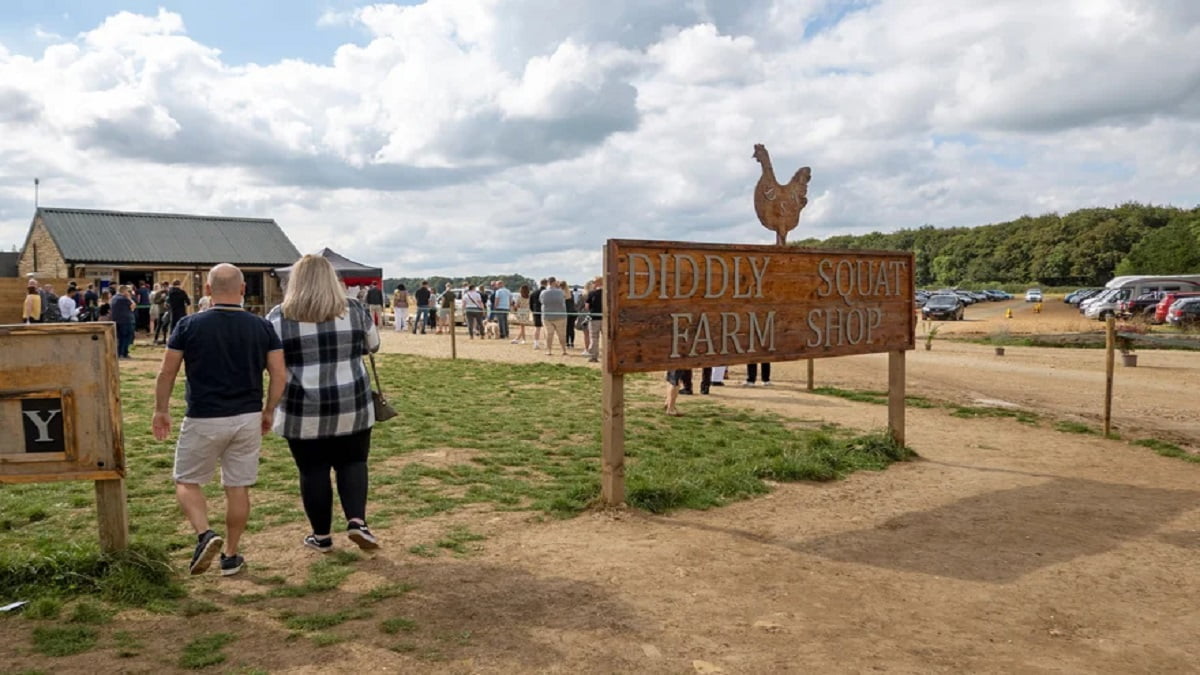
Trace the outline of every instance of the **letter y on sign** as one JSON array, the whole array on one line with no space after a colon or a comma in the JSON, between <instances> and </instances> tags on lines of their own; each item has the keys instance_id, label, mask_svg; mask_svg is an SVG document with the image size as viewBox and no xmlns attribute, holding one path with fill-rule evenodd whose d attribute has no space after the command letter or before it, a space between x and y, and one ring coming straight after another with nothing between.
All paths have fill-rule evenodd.
<instances>
[{"instance_id":1,"label":"letter y on sign","mask_svg":"<svg viewBox=\"0 0 1200 675\"><path fill-rule=\"evenodd\" d=\"M21 403L25 452L65 452L65 438L61 398L40 398L38 399L23 399Z\"/></svg>"}]
</instances>

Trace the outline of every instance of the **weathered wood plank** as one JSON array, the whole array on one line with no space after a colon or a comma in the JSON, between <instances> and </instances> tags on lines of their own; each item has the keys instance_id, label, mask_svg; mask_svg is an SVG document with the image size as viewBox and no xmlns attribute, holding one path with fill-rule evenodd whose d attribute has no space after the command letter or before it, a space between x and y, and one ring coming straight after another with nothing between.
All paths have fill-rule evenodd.
<instances>
[{"instance_id":1,"label":"weathered wood plank","mask_svg":"<svg viewBox=\"0 0 1200 675\"><path fill-rule=\"evenodd\" d=\"M95 488L100 546L101 550L108 553L124 550L128 547L129 531L125 483L123 478L95 481Z\"/></svg>"},{"instance_id":2,"label":"weathered wood plank","mask_svg":"<svg viewBox=\"0 0 1200 675\"><path fill-rule=\"evenodd\" d=\"M620 373L828 357L912 349L915 343L913 255L903 251L835 251L790 247L610 240L606 249L605 299L606 309L607 364L612 372Z\"/></svg>"},{"instance_id":3,"label":"weathered wood plank","mask_svg":"<svg viewBox=\"0 0 1200 675\"><path fill-rule=\"evenodd\" d=\"M906 362L906 353L902 350L888 352L888 426L892 437L898 445L905 445L905 428Z\"/></svg>"}]
</instances>

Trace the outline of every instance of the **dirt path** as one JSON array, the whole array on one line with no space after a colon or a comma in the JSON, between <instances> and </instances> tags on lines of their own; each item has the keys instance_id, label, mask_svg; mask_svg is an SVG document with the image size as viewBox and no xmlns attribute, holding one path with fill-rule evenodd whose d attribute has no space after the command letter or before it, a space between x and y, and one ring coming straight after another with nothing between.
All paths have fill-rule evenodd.
<instances>
[{"instance_id":1,"label":"dirt path","mask_svg":"<svg viewBox=\"0 0 1200 675\"><path fill-rule=\"evenodd\" d=\"M718 509L656 517L634 512L591 513L569 521L539 522L528 515L470 511L409 523L382 533L390 545L346 582L364 588L379 580L405 580L419 588L404 600L404 612L421 620L421 636L435 636L435 652L394 653L373 634L323 650L304 641L286 642L276 620L252 609L245 620L262 629L261 638L238 642L239 661L281 672L651 672L655 673L876 672L1197 672L1200 586L1200 465L1164 458L1126 443L1020 424L1008 418L957 419L941 408L908 410L908 441L923 459L830 484L783 484L768 496ZM909 354L909 393L963 403L1004 401L1050 417L1096 420L1104 368L1097 351L1015 348L996 358L986 346L938 341L933 351ZM1117 421L1126 438L1158 430L1194 444L1200 437L1193 400L1200 354L1144 351L1142 366L1118 370ZM800 364L779 364L771 388L722 387L713 396L725 403L862 429L884 426L886 407L806 394ZM426 540L448 522L463 522L488 536L479 554L463 559L420 559L403 552L412 541ZM848 388L882 388L887 373L882 357L857 357L817 363L817 383ZM268 532L248 537L256 551L278 551L281 573L300 577L309 558L295 548L292 533ZM556 360L522 345L460 340L460 356L506 361ZM387 334L384 351L442 356L449 352L446 337ZM61 672L114 671L128 666L107 651L60 661ZM191 631L219 629L230 617L204 615L180 629L163 628L163 640L177 643ZM195 581L194 594L234 594L246 580Z\"/></svg>"}]
</instances>

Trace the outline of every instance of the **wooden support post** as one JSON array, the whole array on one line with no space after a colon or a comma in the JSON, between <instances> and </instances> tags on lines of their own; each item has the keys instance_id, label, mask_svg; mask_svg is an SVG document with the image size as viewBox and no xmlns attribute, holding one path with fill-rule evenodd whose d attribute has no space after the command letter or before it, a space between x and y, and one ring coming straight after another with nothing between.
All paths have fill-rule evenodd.
<instances>
[{"instance_id":1,"label":"wooden support post","mask_svg":"<svg viewBox=\"0 0 1200 675\"><path fill-rule=\"evenodd\" d=\"M456 330L455 307L451 305L449 313L449 323L450 337L452 356L452 360L456 360Z\"/></svg>"},{"instance_id":2,"label":"wooden support post","mask_svg":"<svg viewBox=\"0 0 1200 675\"><path fill-rule=\"evenodd\" d=\"M905 445L905 351L901 350L888 351L888 426L892 437L898 445Z\"/></svg>"},{"instance_id":3,"label":"wooden support post","mask_svg":"<svg viewBox=\"0 0 1200 675\"><path fill-rule=\"evenodd\" d=\"M612 506L620 505L625 501L624 461L625 457L624 444L624 375L607 372L607 364L603 377L602 418L602 498L605 505Z\"/></svg>"},{"instance_id":4,"label":"wooden support post","mask_svg":"<svg viewBox=\"0 0 1200 675\"><path fill-rule=\"evenodd\" d=\"M814 359L807 359L807 390L810 392L814 390Z\"/></svg>"},{"instance_id":5,"label":"wooden support post","mask_svg":"<svg viewBox=\"0 0 1200 675\"><path fill-rule=\"evenodd\" d=\"M102 552L109 553L125 550L128 546L129 534L126 495L124 479L94 480L96 500L100 547Z\"/></svg>"},{"instance_id":6,"label":"wooden support post","mask_svg":"<svg viewBox=\"0 0 1200 675\"><path fill-rule=\"evenodd\" d=\"M1106 320L1106 378L1103 425L1103 432L1106 438L1111 432L1111 422L1114 376L1114 366L1116 339L1115 328L1115 319L1110 315Z\"/></svg>"}]
</instances>

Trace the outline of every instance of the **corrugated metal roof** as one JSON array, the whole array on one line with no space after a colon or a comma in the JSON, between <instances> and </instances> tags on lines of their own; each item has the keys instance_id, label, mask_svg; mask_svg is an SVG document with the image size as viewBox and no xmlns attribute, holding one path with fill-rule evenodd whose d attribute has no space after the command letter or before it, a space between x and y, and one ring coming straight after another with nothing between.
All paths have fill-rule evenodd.
<instances>
[{"instance_id":1,"label":"corrugated metal roof","mask_svg":"<svg viewBox=\"0 0 1200 675\"><path fill-rule=\"evenodd\" d=\"M214 264L224 262L243 265L279 266L294 263L301 255L273 219L262 219L51 208L39 208L38 213L66 261L73 263L103 262L130 263Z\"/></svg>"}]
</instances>

